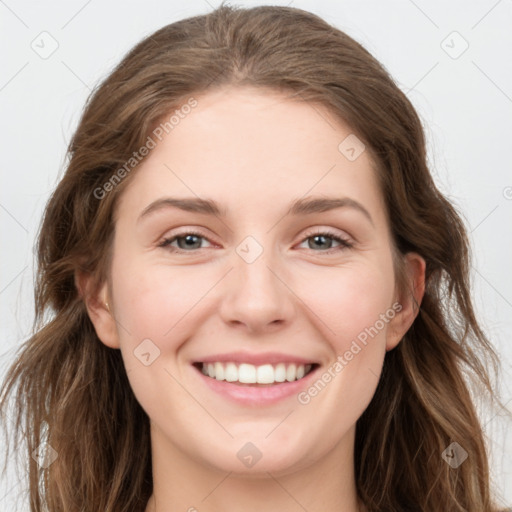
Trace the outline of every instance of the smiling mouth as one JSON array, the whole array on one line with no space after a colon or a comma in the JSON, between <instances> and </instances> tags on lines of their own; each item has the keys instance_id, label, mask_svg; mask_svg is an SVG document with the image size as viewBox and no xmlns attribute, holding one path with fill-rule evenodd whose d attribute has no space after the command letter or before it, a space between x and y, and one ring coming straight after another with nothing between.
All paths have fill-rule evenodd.
<instances>
[{"instance_id":1,"label":"smiling mouth","mask_svg":"<svg viewBox=\"0 0 512 512\"><path fill-rule=\"evenodd\" d=\"M302 364L286 363L255 365L245 363L225 362L204 363L199 362L192 364L195 368L208 378L240 386L263 387L273 386L289 382L294 382L302 379L318 368L319 364L314 363L306 365Z\"/></svg>"}]
</instances>

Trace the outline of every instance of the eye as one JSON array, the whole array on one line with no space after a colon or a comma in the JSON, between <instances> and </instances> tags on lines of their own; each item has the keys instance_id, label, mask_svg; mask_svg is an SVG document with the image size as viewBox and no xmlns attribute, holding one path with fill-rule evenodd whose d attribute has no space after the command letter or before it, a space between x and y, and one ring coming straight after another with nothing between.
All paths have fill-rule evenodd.
<instances>
[{"instance_id":1,"label":"eye","mask_svg":"<svg viewBox=\"0 0 512 512\"><path fill-rule=\"evenodd\" d=\"M313 240L313 243L309 243L308 248L318 252L331 253L348 249L353 247L353 243L331 231L327 230L312 232L300 243L303 243L309 240ZM163 240L158 245L159 247L166 248L172 252L193 252L197 249L202 249L201 244L202 240L209 240L199 232L195 231L187 231ZM332 247L332 240L340 244L336 247ZM318 251L314 248L322 249L322 245L325 250ZM176 241L177 246L173 245Z\"/></svg>"},{"instance_id":2,"label":"eye","mask_svg":"<svg viewBox=\"0 0 512 512\"><path fill-rule=\"evenodd\" d=\"M314 251L319 252L330 253L348 249L353 247L353 243L346 239L337 235L337 234L328 230L324 230L311 233L304 239L302 243L308 240L313 240L313 244L308 243L309 248L313 248L317 243L316 247L328 245L327 250L321 251ZM333 240L339 243L339 246L332 248L332 242ZM330 238L331 242L328 242Z\"/></svg>"},{"instance_id":3,"label":"eye","mask_svg":"<svg viewBox=\"0 0 512 512\"><path fill-rule=\"evenodd\" d=\"M200 249L203 247L197 247L198 244L201 245L201 239L208 240L201 233L193 231L188 231L177 235L171 238L167 238L162 241L159 245L159 247L164 247L168 248L173 252L188 252L195 249ZM178 248L172 245L175 241L178 242Z\"/></svg>"}]
</instances>

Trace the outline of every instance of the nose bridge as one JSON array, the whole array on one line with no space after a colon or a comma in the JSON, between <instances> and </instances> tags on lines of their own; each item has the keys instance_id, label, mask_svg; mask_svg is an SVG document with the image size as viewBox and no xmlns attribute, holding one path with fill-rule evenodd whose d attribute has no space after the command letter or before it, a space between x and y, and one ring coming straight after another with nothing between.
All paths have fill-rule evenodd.
<instances>
[{"instance_id":1,"label":"nose bridge","mask_svg":"<svg viewBox=\"0 0 512 512\"><path fill-rule=\"evenodd\" d=\"M252 329L260 329L272 323L281 323L289 319L293 309L290 291L280 278L278 260L277 256L273 257L276 253L270 245L266 247L252 236L247 236L235 249L233 256L234 271L230 273L229 288L224 298L221 310L226 321L245 324ZM265 244L270 244L271 236L265 238Z\"/></svg>"}]
</instances>

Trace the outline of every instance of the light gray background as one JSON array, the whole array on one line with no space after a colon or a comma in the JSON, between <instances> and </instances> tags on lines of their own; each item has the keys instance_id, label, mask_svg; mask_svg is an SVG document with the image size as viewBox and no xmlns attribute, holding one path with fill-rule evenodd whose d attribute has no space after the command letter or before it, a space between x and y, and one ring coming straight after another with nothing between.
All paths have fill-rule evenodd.
<instances>
[{"instance_id":1,"label":"light gray background","mask_svg":"<svg viewBox=\"0 0 512 512\"><path fill-rule=\"evenodd\" d=\"M502 399L512 411L512 273L512 179L510 149L512 142L512 0L453 1L402 0L390 1L295 1L273 2L230 2L241 5L290 5L315 12L359 41L385 65L420 113L425 126L432 171L439 186L461 210L470 229L474 251L473 294L479 317L501 356L504 373L500 383ZM75 0L33 1L0 0L0 42L2 48L0 74L1 157L2 183L0 198L1 247L0 298L1 318L0 379L13 358L14 351L29 334L33 315L33 245L44 205L63 170L65 151L88 94L133 45L155 30L178 19L211 11L221 0L195 0L187 2L156 0L123 1ZM481 412L491 452L493 476L506 504L512 505L512 428L494 412ZM18 484L12 466L0 483L0 510L28 510L27 504L14 506L16 496L24 490L24 483ZM57 50L49 56L44 54L58 44Z\"/></svg>"}]
</instances>

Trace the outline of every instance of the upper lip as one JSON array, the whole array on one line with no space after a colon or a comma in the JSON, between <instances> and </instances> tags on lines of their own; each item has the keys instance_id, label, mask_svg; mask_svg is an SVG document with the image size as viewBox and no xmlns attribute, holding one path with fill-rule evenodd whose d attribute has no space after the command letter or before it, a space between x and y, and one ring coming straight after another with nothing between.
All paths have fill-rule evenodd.
<instances>
[{"instance_id":1,"label":"upper lip","mask_svg":"<svg viewBox=\"0 0 512 512\"><path fill-rule=\"evenodd\" d=\"M225 362L246 363L251 364L256 366L266 364L291 363L304 365L311 364L316 364L316 361L293 355L274 352L257 353L250 353L239 351L228 353L218 354L207 356L199 360L195 361L195 363L206 363Z\"/></svg>"}]
</instances>

